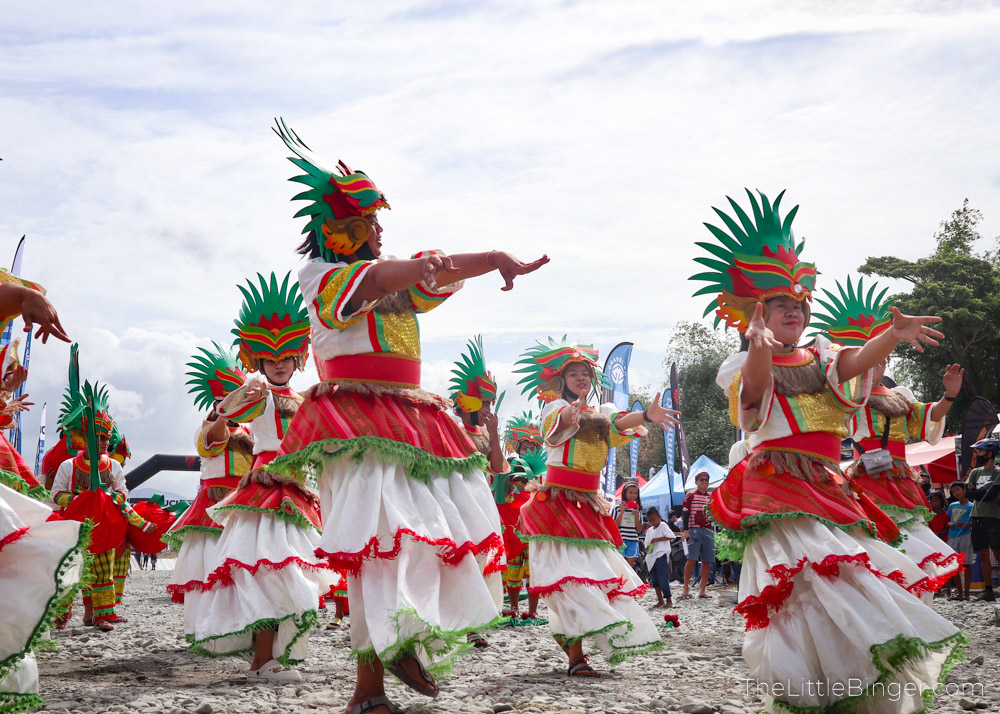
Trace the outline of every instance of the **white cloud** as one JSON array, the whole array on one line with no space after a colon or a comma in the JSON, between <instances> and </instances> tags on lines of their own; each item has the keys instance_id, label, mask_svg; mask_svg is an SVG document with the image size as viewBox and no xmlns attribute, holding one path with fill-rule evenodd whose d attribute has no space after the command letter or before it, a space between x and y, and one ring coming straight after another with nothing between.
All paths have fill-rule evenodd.
<instances>
[{"instance_id":1,"label":"white cloud","mask_svg":"<svg viewBox=\"0 0 1000 714\"><path fill-rule=\"evenodd\" d=\"M535 338L566 333L607 350L621 339L637 343L632 365L641 382L658 383L668 330L678 319L699 320L707 299L691 298L694 246L726 194L739 198L743 186L787 193L786 206L801 204L796 232L808 238L805 258L819 263L821 286L855 268L870 254L925 255L938 224L967 197L986 212L983 235L1000 235L1000 177L995 166L995 118L1000 112L1000 62L995 51L1000 12L993 4L745 2L718 6L677 2L381 2L344 6L252 2L142 7L110 2L86 8L43 2L7 6L0 56L0 196L3 230L12 238L29 234L24 272L47 287L72 335L81 341L85 377L109 380L137 460L154 452L186 451L198 417L184 391L184 363L197 344L226 340L241 297L234 285L256 272L294 270L301 219L293 221L287 152L268 129L272 115L283 114L313 149L367 170L394 203L384 222L388 249L399 255L433 246L452 252L503 248L528 259L546 251L553 262L504 294L495 275L474 282L451 302L423 319L426 386L440 389L466 338L482 331L491 363L508 366ZM57 403L65 378L66 349L50 344L33 351L30 390L36 402Z\"/></svg>"}]
</instances>

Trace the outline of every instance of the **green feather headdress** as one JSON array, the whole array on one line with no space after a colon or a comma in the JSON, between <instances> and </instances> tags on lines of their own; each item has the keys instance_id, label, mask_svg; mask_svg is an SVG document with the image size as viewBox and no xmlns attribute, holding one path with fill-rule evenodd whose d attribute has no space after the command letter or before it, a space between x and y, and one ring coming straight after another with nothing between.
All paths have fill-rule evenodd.
<instances>
[{"instance_id":1,"label":"green feather headdress","mask_svg":"<svg viewBox=\"0 0 1000 714\"><path fill-rule=\"evenodd\" d=\"M532 411L528 410L508 420L505 427L504 440L508 452L516 453L518 442L527 441L535 447L541 448L543 441L539 418L534 416Z\"/></svg>"},{"instance_id":2,"label":"green feather headdress","mask_svg":"<svg viewBox=\"0 0 1000 714\"><path fill-rule=\"evenodd\" d=\"M187 365L191 369L185 375L192 378L185 383L190 386L188 390L194 397L195 406L204 409L214 408L215 401L223 398L229 393L242 386L247 380L246 374L239 368L236 358L227 350L213 341L214 352L198 347L200 354L195 354Z\"/></svg>"},{"instance_id":3,"label":"green feather headdress","mask_svg":"<svg viewBox=\"0 0 1000 714\"><path fill-rule=\"evenodd\" d=\"M516 456L511 459L512 468L523 471L528 481L539 478L547 472L547 461L548 455L545 449L541 448L534 448L526 451L519 456Z\"/></svg>"},{"instance_id":4,"label":"green feather headdress","mask_svg":"<svg viewBox=\"0 0 1000 714\"><path fill-rule=\"evenodd\" d=\"M309 202L296 213L295 217L308 216L309 220L303 230L304 234L314 232L323 258L329 262L339 262L341 256L353 255L368 239L371 227L364 218L383 208L391 208L383 195L364 172L352 170L341 160L332 168L313 152L282 119L277 118L275 132L296 156L288 159L306 173L289 179L308 188L291 199Z\"/></svg>"},{"instance_id":5,"label":"green feather headdress","mask_svg":"<svg viewBox=\"0 0 1000 714\"><path fill-rule=\"evenodd\" d=\"M310 331L309 319L296 281L289 286L290 273L286 275L279 287L276 274L272 272L267 280L261 273L257 275L259 286L249 279L246 286L238 286L244 298L235 327L232 332L237 338L233 345L238 347L240 361L248 372L258 371L260 360L280 361L289 357L296 358L299 368L304 367L304 359L308 350Z\"/></svg>"},{"instance_id":6,"label":"green feather headdress","mask_svg":"<svg viewBox=\"0 0 1000 714\"><path fill-rule=\"evenodd\" d=\"M497 401L497 385L493 376L486 368L481 334L469 341L466 351L455 365L450 383L450 396L460 410L467 413L478 412L482 407L484 402Z\"/></svg>"},{"instance_id":7,"label":"green feather headdress","mask_svg":"<svg viewBox=\"0 0 1000 714\"><path fill-rule=\"evenodd\" d=\"M693 275L690 279L709 283L693 295L713 294L718 295L703 312L706 316L714 310L716 314L716 326L721 322L745 332L756 302L764 302L773 297L786 296L798 300L811 299L817 273L815 264L801 262L798 256L804 245L804 241L797 243L790 227L799 207L794 206L782 222L778 207L785 191L779 194L772 205L765 194L758 191L760 201L746 188L751 205L753 219L731 198L727 198L739 222L719 209L712 208L731 233L708 223L704 224L720 243L697 242L698 246L710 253L713 257L699 257L694 260L710 270Z\"/></svg>"},{"instance_id":8,"label":"green feather headdress","mask_svg":"<svg viewBox=\"0 0 1000 714\"><path fill-rule=\"evenodd\" d=\"M832 341L845 346L860 346L892 326L891 300L882 300L889 288L884 288L876 295L878 284L873 282L866 294L863 279L859 277L856 290L849 276L846 291L839 281L835 283L840 296L823 289L826 301L817 297L817 301L828 313L813 312L811 326L814 330L813 334L822 334Z\"/></svg>"},{"instance_id":9,"label":"green feather headdress","mask_svg":"<svg viewBox=\"0 0 1000 714\"><path fill-rule=\"evenodd\" d=\"M610 387L610 383L597 365L598 351L591 345L569 343L565 334L561 339L547 338L546 343L539 342L527 349L515 365L514 373L524 375L518 382L524 394L534 393L541 402L550 402L562 397L564 383L561 373L566 366L575 363L588 364L594 373L594 389L601 387Z\"/></svg>"}]
</instances>

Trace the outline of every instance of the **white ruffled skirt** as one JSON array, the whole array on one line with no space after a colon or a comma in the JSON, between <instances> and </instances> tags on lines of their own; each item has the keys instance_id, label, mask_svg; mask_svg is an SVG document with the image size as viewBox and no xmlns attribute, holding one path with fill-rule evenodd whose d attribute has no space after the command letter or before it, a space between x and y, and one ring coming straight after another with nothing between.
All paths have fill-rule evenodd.
<instances>
[{"instance_id":1,"label":"white ruffled skirt","mask_svg":"<svg viewBox=\"0 0 1000 714\"><path fill-rule=\"evenodd\" d=\"M319 595L328 591L339 575L329 570L324 562L314 555L319 534L266 512L238 511L218 511L214 508L208 511L224 528L216 546L206 589L188 593L194 613L192 651L209 656L235 655L253 650L253 633L268 628L276 629L272 656L287 666L306 659L309 629L316 623Z\"/></svg>"},{"instance_id":2,"label":"white ruffled skirt","mask_svg":"<svg viewBox=\"0 0 1000 714\"><path fill-rule=\"evenodd\" d=\"M353 654L389 662L413 652L431 671L446 669L454 655L465 648L467 633L490 625L498 618L502 592L499 586L503 562L499 515L485 476L480 470L465 476L457 472L421 480L409 477L402 466L368 453L359 460L346 456L328 459L317 481L325 527L316 553L328 559L333 568L346 570L351 614L351 641Z\"/></svg>"},{"instance_id":3,"label":"white ruffled skirt","mask_svg":"<svg viewBox=\"0 0 1000 714\"><path fill-rule=\"evenodd\" d=\"M46 522L53 509L0 484L0 593L4 594L3 614L0 618L0 711L24 711L41 705L42 701L38 696L38 675L32 649L57 616L63 612L78 588L83 569L81 523L65 520Z\"/></svg>"},{"instance_id":4,"label":"white ruffled skirt","mask_svg":"<svg viewBox=\"0 0 1000 714\"><path fill-rule=\"evenodd\" d=\"M745 549L737 610L748 619L743 651L757 693L778 693L773 699L799 707L829 707L857 694L860 711L899 714L924 710L922 694L943 679L960 650L963 639L958 629L920 601L906 586L921 581L923 573L911 559L879 540L843 532L809 517L773 520L768 531L750 540ZM862 699L865 692L876 695L870 700Z\"/></svg>"},{"instance_id":5,"label":"white ruffled skirt","mask_svg":"<svg viewBox=\"0 0 1000 714\"><path fill-rule=\"evenodd\" d=\"M586 548L557 541L535 540L528 544L532 580L529 592L541 596L549 610L549 624L554 637L566 644L586 638L592 638L604 656L614 665L630 656L642 654L662 648L664 644L652 619L637 601L647 588L619 551L604 547Z\"/></svg>"}]
</instances>

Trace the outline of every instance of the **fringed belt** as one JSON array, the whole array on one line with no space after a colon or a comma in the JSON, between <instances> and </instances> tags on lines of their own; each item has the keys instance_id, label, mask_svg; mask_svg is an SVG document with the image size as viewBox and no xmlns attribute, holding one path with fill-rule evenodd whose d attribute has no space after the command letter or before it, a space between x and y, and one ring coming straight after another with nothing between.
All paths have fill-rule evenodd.
<instances>
[{"instance_id":1,"label":"fringed belt","mask_svg":"<svg viewBox=\"0 0 1000 714\"><path fill-rule=\"evenodd\" d=\"M336 357L330 360L316 360L320 379L325 382L360 382L400 387L419 388L421 367L420 361L391 354L370 353L357 355L347 355Z\"/></svg>"},{"instance_id":2,"label":"fringed belt","mask_svg":"<svg viewBox=\"0 0 1000 714\"><path fill-rule=\"evenodd\" d=\"M898 440L890 440L885 447L895 459L906 460L905 447L905 442ZM856 443L866 451L873 450L877 450L883 448L881 438L867 438Z\"/></svg>"},{"instance_id":3,"label":"fringed belt","mask_svg":"<svg viewBox=\"0 0 1000 714\"><path fill-rule=\"evenodd\" d=\"M596 493L600 485L601 473L594 474L561 467L549 466L544 478L544 485L576 491Z\"/></svg>"},{"instance_id":4,"label":"fringed belt","mask_svg":"<svg viewBox=\"0 0 1000 714\"><path fill-rule=\"evenodd\" d=\"M841 439L836 435L825 432L809 432L763 442L754 447L753 453L769 451L778 451L799 454L824 460L840 465Z\"/></svg>"}]
</instances>

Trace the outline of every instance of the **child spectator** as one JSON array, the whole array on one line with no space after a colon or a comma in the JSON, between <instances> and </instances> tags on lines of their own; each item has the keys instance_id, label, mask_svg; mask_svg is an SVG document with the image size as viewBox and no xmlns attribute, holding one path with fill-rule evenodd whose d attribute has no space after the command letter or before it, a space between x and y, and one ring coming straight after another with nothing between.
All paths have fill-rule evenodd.
<instances>
[{"instance_id":1,"label":"child spectator","mask_svg":"<svg viewBox=\"0 0 1000 714\"><path fill-rule=\"evenodd\" d=\"M929 501L934 515L929 523L929 527L933 533L946 542L948 541L949 519L947 512L947 505L944 495L941 491L934 491L930 494Z\"/></svg>"},{"instance_id":2,"label":"child spectator","mask_svg":"<svg viewBox=\"0 0 1000 714\"><path fill-rule=\"evenodd\" d=\"M627 562L634 568L639 552L639 536L643 532L641 503L638 485L633 482L628 482L622 490L622 502L614 506L611 515L617 525L625 547L623 555Z\"/></svg>"},{"instance_id":3,"label":"child spectator","mask_svg":"<svg viewBox=\"0 0 1000 714\"><path fill-rule=\"evenodd\" d=\"M675 533L667 523L663 521L657 507L652 507L647 510L646 515L649 522L649 527L645 533L646 554L645 559L649 574L649 582L654 588L657 598L656 607L673 607L670 586L670 566L671 540L677 537Z\"/></svg>"},{"instance_id":4,"label":"child spectator","mask_svg":"<svg viewBox=\"0 0 1000 714\"><path fill-rule=\"evenodd\" d=\"M958 553L964 554L967 562L971 561L973 550L971 531L971 517L974 505L966 498L966 486L961 480L952 483L949 489L951 496L957 500L950 504L947 510L949 518L949 534L948 543L951 548ZM964 592L957 575L952 579L955 583L958 593L954 599L968 601L971 582L971 572L967 566L964 570Z\"/></svg>"}]
</instances>

